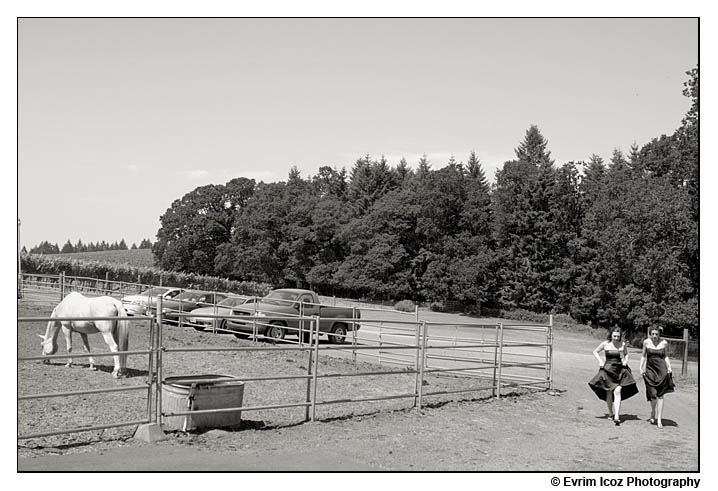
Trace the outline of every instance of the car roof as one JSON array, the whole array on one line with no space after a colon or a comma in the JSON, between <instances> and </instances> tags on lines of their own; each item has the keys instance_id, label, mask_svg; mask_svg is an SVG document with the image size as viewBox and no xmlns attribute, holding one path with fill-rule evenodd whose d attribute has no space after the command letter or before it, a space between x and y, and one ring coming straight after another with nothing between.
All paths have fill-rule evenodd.
<instances>
[{"instance_id":1,"label":"car roof","mask_svg":"<svg viewBox=\"0 0 718 491\"><path fill-rule=\"evenodd\" d=\"M272 291L278 291L294 293L300 293L298 294L305 293L313 293L311 290L301 289L283 288L285 289L276 289Z\"/></svg>"}]
</instances>

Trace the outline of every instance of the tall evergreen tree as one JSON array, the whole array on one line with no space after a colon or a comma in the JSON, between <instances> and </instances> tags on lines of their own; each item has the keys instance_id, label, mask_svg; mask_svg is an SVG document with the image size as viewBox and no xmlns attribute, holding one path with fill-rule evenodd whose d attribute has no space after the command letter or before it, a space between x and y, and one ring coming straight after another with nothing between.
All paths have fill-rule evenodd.
<instances>
[{"instance_id":1,"label":"tall evergreen tree","mask_svg":"<svg viewBox=\"0 0 718 491\"><path fill-rule=\"evenodd\" d=\"M553 252L551 245L554 226L551 209L555 181L550 154L546 149L547 143L536 126L531 126L516 151L518 160L506 162L497 173L496 189L493 194L496 240L503 263L504 280L499 294L505 308L521 308L539 312L549 312L555 304L555 295L544 286L550 283L550 276L554 266Z\"/></svg>"},{"instance_id":2,"label":"tall evergreen tree","mask_svg":"<svg viewBox=\"0 0 718 491\"><path fill-rule=\"evenodd\" d=\"M75 252L75 249L69 239L63 246L60 252L63 253L71 253Z\"/></svg>"},{"instance_id":3,"label":"tall evergreen tree","mask_svg":"<svg viewBox=\"0 0 718 491\"><path fill-rule=\"evenodd\" d=\"M552 166L554 162L550 157L550 151L546 151L548 142L543 136L536 125L531 125L527 131L524 139L515 151L518 160L524 162L531 164L538 167L548 167Z\"/></svg>"}]
</instances>

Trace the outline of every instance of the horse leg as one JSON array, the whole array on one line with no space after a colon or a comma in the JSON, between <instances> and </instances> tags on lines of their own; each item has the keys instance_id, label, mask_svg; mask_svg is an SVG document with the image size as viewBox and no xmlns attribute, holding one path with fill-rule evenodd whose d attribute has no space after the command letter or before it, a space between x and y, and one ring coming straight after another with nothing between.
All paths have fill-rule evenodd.
<instances>
[{"instance_id":1,"label":"horse leg","mask_svg":"<svg viewBox=\"0 0 718 491\"><path fill-rule=\"evenodd\" d=\"M81 337L85 351L85 352L89 354L91 352L90 349L88 338L87 334L83 333L81 333ZM93 357L90 356L88 359L89 361L89 366L90 370L96 370Z\"/></svg>"},{"instance_id":2,"label":"horse leg","mask_svg":"<svg viewBox=\"0 0 718 491\"><path fill-rule=\"evenodd\" d=\"M118 350L118 346L114 339L112 332L106 331L102 333L103 337L106 343L109 347L112 352L116 353ZM115 378L119 378L121 374L120 373L120 368L119 355L113 356L114 364L114 369L111 375Z\"/></svg>"},{"instance_id":3,"label":"horse leg","mask_svg":"<svg viewBox=\"0 0 718 491\"><path fill-rule=\"evenodd\" d=\"M66 345L67 351L70 356L67 363L64 367L71 368L73 363L73 358L71 357L72 347L72 329L68 328L63 325L62 328L66 341Z\"/></svg>"}]
</instances>

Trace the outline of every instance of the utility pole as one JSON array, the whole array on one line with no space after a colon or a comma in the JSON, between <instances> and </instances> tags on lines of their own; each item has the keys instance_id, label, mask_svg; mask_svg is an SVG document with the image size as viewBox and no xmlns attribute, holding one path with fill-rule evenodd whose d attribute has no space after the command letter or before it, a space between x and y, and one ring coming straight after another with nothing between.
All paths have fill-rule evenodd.
<instances>
[{"instance_id":1,"label":"utility pole","mask_svg":"<svg viewBox=\"0 0 718 491\"><path fill-rule=\"evenodd\" d=\"M18 282L17 297L18 299L22 298L22 283L21 260L21 248L20 233L21 221L18 217L17 247L18 261Z\"/></svg>"}]
</instances>

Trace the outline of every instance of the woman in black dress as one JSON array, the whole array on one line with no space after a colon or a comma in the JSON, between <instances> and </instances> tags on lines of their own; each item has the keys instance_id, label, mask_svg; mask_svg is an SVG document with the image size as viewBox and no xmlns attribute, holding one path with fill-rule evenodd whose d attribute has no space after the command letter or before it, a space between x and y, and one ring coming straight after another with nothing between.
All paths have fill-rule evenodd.
<instances>
[{"instance_id":1,"label":"woman in black dress","mask_svg":"<svg viewBox=\"0 0 718 491\"><path fill-rule=\"evenodd\" d=\"M613 419L615 425L620 425L620 418L619 414L621 401L629 398L639 392L628 363L628 351L625 343L622 339L622 332L620 328L616 327L609 332L608 339L600 344L593 352L599 364L599 372L589 381L589 385L599 398L607 402L609 418ZM598 355L603 350L605 357L605 361Z\"/></svg>"},{"instance_id":2,"label":"woman in black dress","mask_svg":"<svg viewBox=\"0 0 718 491\"><path fill-rule=\"evenodd\" d=\"M652 327L649 331L649 338L644 341L640 367L640 371L645 383L646 396L651 406L651 416L649 420L650 424L657 424L658 428L662 428L662 416L664 404L664 394L674 392L674 384L672 378L672 370L669 358L667 354L667 341L661 338L661 332L659 327Z\"/></svg>"}]
</instances>

